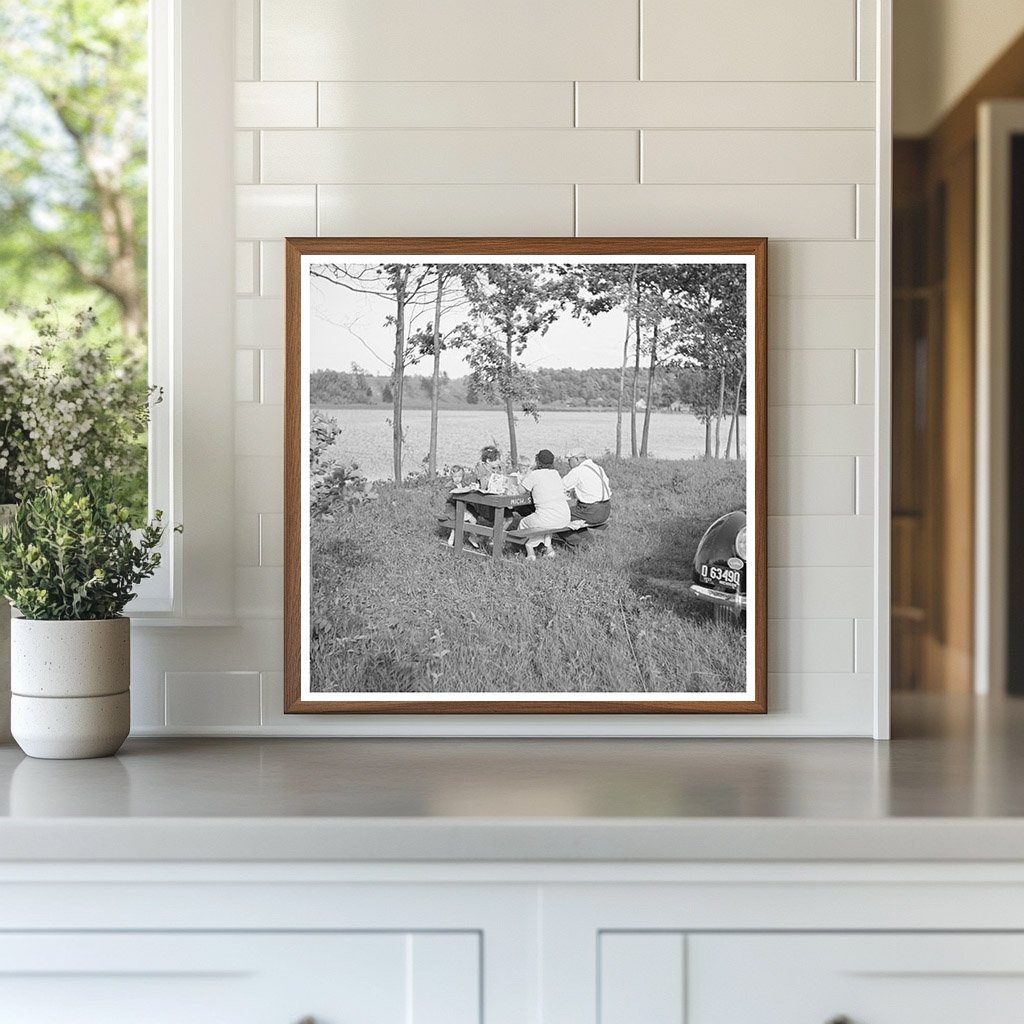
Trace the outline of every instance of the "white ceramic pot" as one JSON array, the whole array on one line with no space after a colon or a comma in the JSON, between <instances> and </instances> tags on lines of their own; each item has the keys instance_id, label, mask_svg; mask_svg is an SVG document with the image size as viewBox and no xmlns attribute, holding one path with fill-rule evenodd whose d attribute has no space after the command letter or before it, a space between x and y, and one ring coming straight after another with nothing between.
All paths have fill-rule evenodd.
<instances>
[{"instance_id":1,"label":"white ceramic pot","mask_svg":"<svg viewBox=\"0 0 1024 1024\"><path fill-rule=\"evenodd\" d=\"M13 617L11 624L11 721L13 737L27 755L44 758L89 758L115 754L130 731L130 620L126 618L84 621L39 621Z\"/></svg>"},{"instance_id":2,"label":"white ceramic pot","mask_svg":"<svg viewBox=\"0 0 1024 1024\"><path fill-rule=\"evenodd\" d=\"M11 692L10 635L11 607L5 598L0 597L0 743L10 742L11 738L10 722ZM0 528L11 521L17 506L13 504L0 504Z\"/></svg>"}]
</instances>

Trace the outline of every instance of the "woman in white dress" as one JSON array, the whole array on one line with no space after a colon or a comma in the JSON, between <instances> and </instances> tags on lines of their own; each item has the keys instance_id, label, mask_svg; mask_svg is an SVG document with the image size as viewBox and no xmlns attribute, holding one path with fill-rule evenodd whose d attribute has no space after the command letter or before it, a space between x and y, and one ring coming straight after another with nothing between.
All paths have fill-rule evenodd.
<instances>
[{"instance_id":1,"label":"woman in white dress","mask_svg":"<svg viewBox=\"0 0 1024 1024\"><path fill-rule=\"evenodd\" d=\"M554 468L554 456L550 450L544 449L537 453L534 468L520 481L531 493L535 511L521 520L519 529L564 529L570 525L571 516L561 476ZM532 560L536 557L535 550L541 543L545 544L547 557L554 557L551 541L551 533L530 537L525 544L527 558Z\"/></svg>"}]
</instances>

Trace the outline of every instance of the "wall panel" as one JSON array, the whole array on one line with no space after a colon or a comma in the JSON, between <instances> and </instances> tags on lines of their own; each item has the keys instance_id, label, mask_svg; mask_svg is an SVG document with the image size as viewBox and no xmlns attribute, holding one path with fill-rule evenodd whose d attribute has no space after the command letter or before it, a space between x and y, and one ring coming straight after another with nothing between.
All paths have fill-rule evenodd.
<instances>
[{"instance_id":1,"label":"wall panel","mask_svg":"<svg viewBox=\"0 0 1024 1024\"><path fill-rule=\"evenodd\" d=\"M236 122L238 149L236 197L237 299L234 347L237 626L200 629L137 629L133 657L139 730L341 734L532 731L557 734L558 721L301 718L281 714L282 481L279 439L283 373L283 236L320 234L761 235L769 236L770 461L770 716L638 722L593 718L575 724L591 733L870 735L874 723L871 657L875 330L875 97L874 4L864 0L816 0L812 17L804 0L578 0L500 4L468 0L341 2L334 0L219 0L236 7Z\"/></svg>"}]
</instances>

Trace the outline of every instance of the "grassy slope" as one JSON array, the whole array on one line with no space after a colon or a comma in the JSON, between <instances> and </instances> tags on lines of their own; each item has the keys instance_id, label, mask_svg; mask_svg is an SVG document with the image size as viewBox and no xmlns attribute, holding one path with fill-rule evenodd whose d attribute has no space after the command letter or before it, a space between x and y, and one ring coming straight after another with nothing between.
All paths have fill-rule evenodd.
<instances>
[{"instance_id":1,"label":"grassy slope","mask_svg":"<svg viewBox=\"0 0 1024 1024\"><path fill-rule=\"evenodd\" d=\"M312 524L312 688L325 691L489 691L733 691L743 689L746 656L742 625L716 624L708 607L685 592L649 586L648 576L689 582L695 548L706 526L721 513L745 506L744 462L603 460L614 492L611 527L576 555L560 551L558 558L527 562L518 552L498 561L468 554L456 559L436 525L444 506L445 488L428 486L383 490L380 499L330 523Z\"/></svg>"}]
</instances>

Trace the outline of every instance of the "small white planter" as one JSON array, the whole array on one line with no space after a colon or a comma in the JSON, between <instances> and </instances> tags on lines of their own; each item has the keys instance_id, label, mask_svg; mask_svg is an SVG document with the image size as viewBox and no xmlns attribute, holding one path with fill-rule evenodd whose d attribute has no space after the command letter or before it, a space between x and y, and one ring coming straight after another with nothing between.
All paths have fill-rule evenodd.
<instances>
[{"instance_id":1,"label":"small white planter","mask_svg":"<svg viewBox=\"0 0 1024 1024\"><path fill-rule=\"evenodd\" d=\"M130 620L126 618L85 621L37 621L14 617L11 622L11 727L14 738L28 756L46 758L85 758L113 755L126 739L130 729Z\"/></svg>"}]
</instances>

